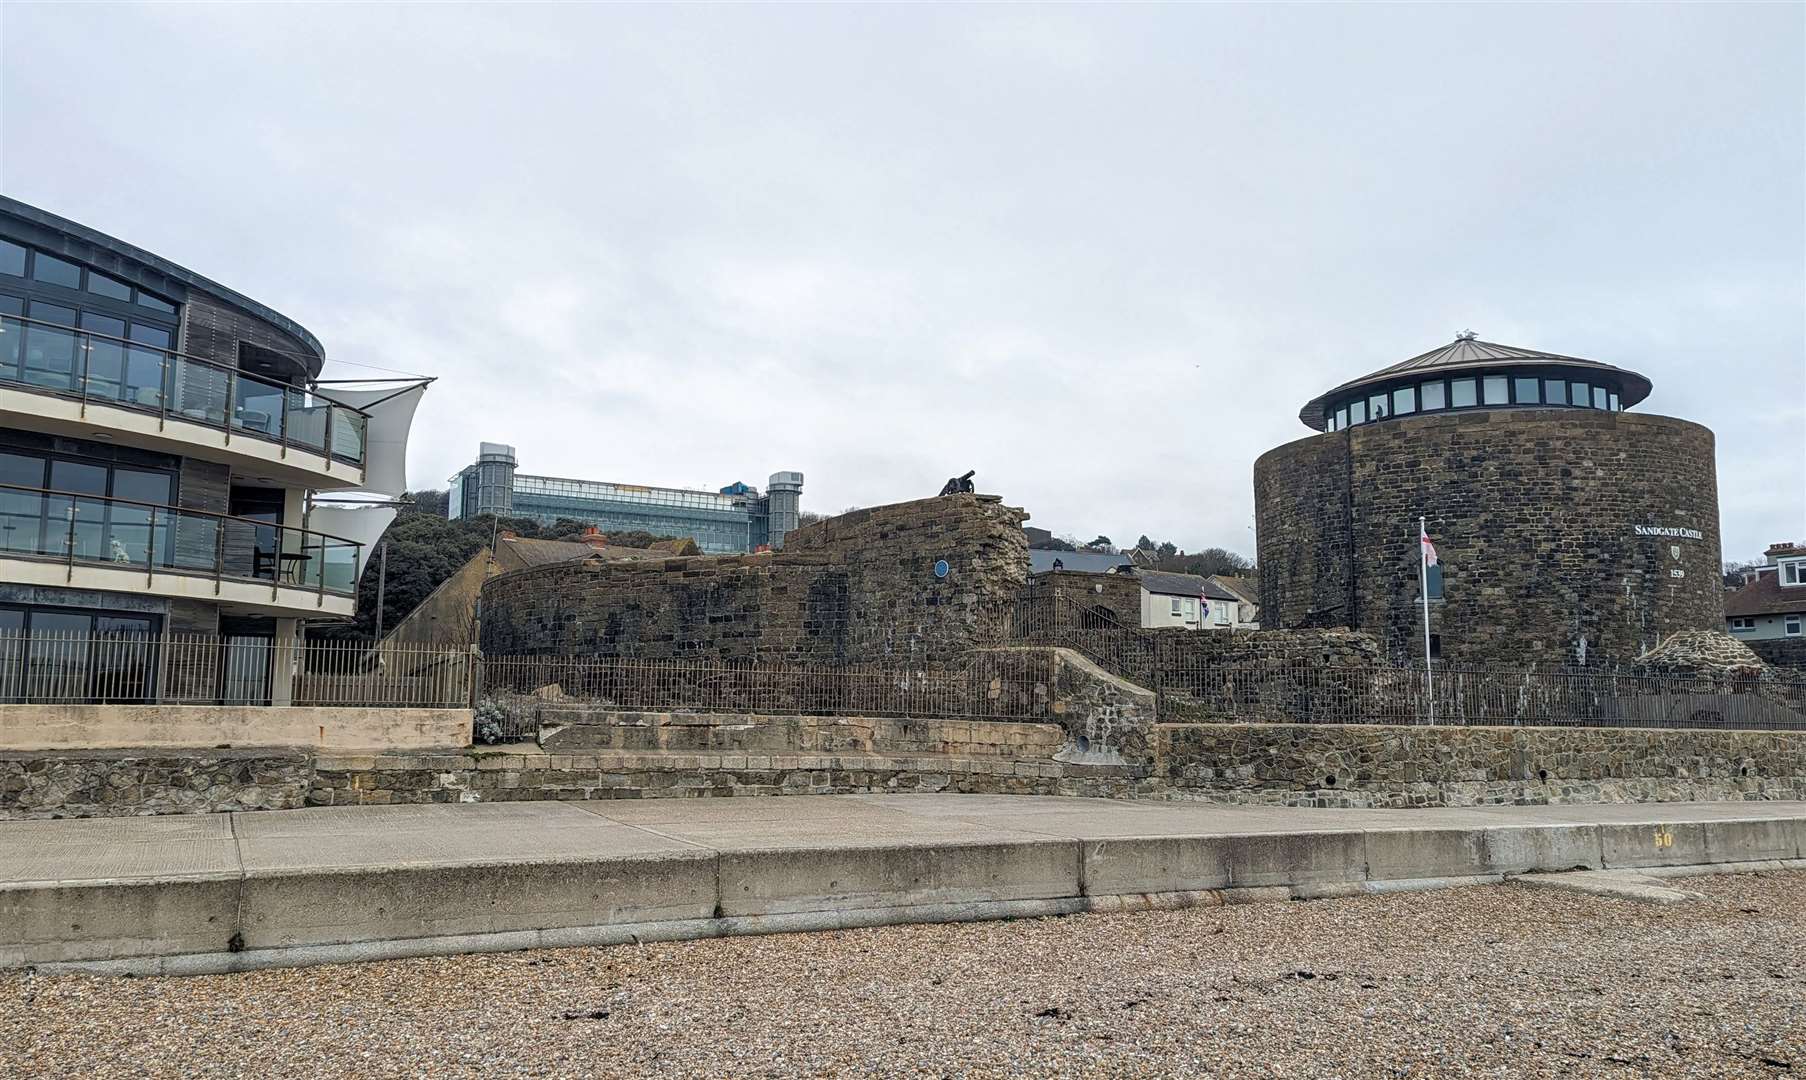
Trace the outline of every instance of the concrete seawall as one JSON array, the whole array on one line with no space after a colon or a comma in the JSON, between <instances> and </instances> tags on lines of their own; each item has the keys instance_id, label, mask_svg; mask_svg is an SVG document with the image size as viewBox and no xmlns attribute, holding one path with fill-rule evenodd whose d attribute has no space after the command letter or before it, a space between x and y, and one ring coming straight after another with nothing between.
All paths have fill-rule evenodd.
<instances>
[{"instance_id":1,"label":"concrete seawall","mask_svg":"<svg viewBox=\"0 0 1806 1080\"><path fill-rule=\"evenodd\" d=\"M1027 797L913 795L506 805L328 808L249 814L0 824L0 966L180 974L386 957L1220 903L1496 882L1517 874L1605 868L1690 867L1753 868L1806 864L1806 803L1490 808L1405 811L1265 809Z\"/></svg>"}]
</instances>

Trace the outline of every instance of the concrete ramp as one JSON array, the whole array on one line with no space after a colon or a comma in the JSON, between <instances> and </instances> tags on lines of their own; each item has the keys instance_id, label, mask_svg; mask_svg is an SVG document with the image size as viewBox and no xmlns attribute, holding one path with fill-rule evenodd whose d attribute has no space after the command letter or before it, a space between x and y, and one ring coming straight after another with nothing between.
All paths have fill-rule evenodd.
<instances>
[{"instance_id":1,"label":"concrete ramp","mask_svg":"<svg viewBox=\"0 0 1806 1080\"><path fill-rule=\"evenodd\" d=\"M1325 810L986 795L855 795L797 797L327 808L202 816L0 823L0 966L177 974L418 955L1224 903L1498 882L1518 876L1621 869L1666 876L1695 870L1806 866L1806 803L1708 803L1402 810Z\"/></svg>"}]
</instances>

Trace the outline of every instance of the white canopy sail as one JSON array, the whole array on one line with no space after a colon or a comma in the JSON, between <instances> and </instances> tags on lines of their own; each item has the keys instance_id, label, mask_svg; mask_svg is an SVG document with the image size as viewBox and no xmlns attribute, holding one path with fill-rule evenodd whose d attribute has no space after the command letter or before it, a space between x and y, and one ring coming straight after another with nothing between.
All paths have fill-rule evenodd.
<instances>
[{"instance_id":1,"label":"white canopy sail","mask_svg":"<svg viewBox=\"0 0 1806 1080\"><path fill-rule=\"evenodd\" d=\"M360 578L365 566L374 553L376 543L397 515L397 510L392 506L382 504L359 507L352 506L315 505L308 516L308 528L313 531L360 543L356 571L356 577Z\"/></svg>"},{"instance_id":2,"label":"white canopy sail","mask_svg":"<svg viewBox=\"0 0 1806 1080\"><path fill-rule=\"evenodd\" d=\"M332 400L367 411L369 415L365 444L365 482L360 490L391 496L400 496L407 488L406 465L407 444L413 417L428 383L422 383L402 389L353 390L336 385L325 385L324 394Z\"/></svg>"}]
</instances>

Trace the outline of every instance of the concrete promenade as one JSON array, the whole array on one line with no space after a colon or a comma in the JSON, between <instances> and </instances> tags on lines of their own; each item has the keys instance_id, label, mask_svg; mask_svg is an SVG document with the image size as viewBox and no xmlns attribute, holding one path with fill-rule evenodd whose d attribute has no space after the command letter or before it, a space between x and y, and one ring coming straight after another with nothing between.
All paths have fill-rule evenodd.
<instances>
[{"instance_id":1,"label":"concrete promenade","mask_svg":"<svg viewBox=\"0 0 1806 1080\"><path fill-rule=\"evenodd\" d=\"M1494 882L1522 873L1594 869L1806 866L1806 802L1626 804L1403 810L1323 810L1022 796L952 795L856 795L755 798L322 808L233 814L0 823L0 966L180 974L400 956L1238 902Z\"/></svg>"}]
</instances>

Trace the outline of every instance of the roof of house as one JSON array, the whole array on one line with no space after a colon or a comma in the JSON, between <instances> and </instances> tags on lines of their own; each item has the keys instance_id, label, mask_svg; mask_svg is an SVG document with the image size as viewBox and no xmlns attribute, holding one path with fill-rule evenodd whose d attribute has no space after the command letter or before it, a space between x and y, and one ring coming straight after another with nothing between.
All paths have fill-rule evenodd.
<instances>
[{"instance_id":1,"label":"roof of house","mask_svg":"<svg viewBox=\"0 0 1806 1080\"><path fill-rule=\"evenodd\" d=\"M1240 602L1240 597L1205 577L1188 574L1157 571L1141 571L1138 576L1144 590L1157 595L1197 597L1201 595L1207 599L1234 602Z\"/></svg>"},{"instance_id":2,"label":"roof of house","mask_svg":"<svg viewBox=\"0 0 1806 1080\"><path fill-rule=\"evenodd\" d=\"M1650 380L1638 373L1598 361L1477 340L1464 333L1452 342L1342 384L1312 399L1300 412L1300 420L1319 431L1326 428L1325 407L1327 403L1358 387L1392 382L1404 378L1426 375L1432 378L1474 370L1549 365L1582 368L1608 374L1618 382L1622 407L1628 408L1644 400L1652 390Z\"/></svg>"},{"instance_id":3,"label":"roof of house","mask_svg":"<svg viewBox=\"0 0 1806 1080\"><path fill-rule=\"evenodd\" d=\"M1209 580L1235 594L1243 601L1249 603L1259 603L1259 591L1256 582L1251 578L1229 575L1212 575Z\"/></svg>"},{"instance_id":4,"label":"roof of house","mask_svg":"<svg viewBox=\"0 0 1806 1080\"><path fill-rule=\"evenodd\" d=\"M1740 617L1773 614L1806 613L1806 586L1787 586L1780 583L1779 576L1774 567L1758 568L1756 578L1725 597L1724 612L1727 617Z\"/></svg>"},{"instance_id":5,"label":"roof of house","mask_svg":"<svg viewBox=\"0 0 1806 1080\"><path fill-rule=\"evenodd\" d=\"M1106 573L1116 568L1132 566L1131 560L1126 555L1089 552L1070 552L1042 549L1029 549L1030 567L1031 572L1040 573L1051 571L1056 560L1061 561L1063 570L1088 573Z\"/></svg>"}]
</instances>

